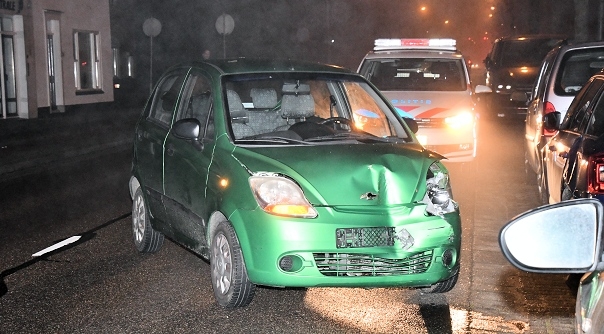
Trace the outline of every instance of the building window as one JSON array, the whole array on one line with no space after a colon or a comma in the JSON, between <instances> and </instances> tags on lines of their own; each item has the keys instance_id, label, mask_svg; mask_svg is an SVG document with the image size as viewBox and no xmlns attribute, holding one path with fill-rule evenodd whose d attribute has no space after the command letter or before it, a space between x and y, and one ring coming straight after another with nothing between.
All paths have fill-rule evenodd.
<instances>
[{"instance_id":1,"label":"building window","mask_svg":"<svg viewBox=\"0 0 604 334\"><path fill-rule=\"evenodd\" d=\"M98 32L94 32L74 31L74 70L76 89L77 93L96 92L100 91L102 87L101 77L100 42L100 37Z\"/></svg>"}]
</instances>

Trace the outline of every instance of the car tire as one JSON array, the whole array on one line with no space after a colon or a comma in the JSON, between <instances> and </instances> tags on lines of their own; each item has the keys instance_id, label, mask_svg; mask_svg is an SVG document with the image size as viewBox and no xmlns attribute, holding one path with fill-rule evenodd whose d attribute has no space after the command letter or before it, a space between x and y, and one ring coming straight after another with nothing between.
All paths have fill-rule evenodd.
<instances>
[{"instance_id":1,"label":"car tire","mask_svg":"<svg viewBox=\"0 0 604 334\"><path fill-rule=\"evenodd\" d=\"M547 176L544 167L545 162L543 160L539 166L539 170L537 176L537 183L538 193L541 206L549 203L549 191L547 185Z\"/></svg>"},{"instance_id":2,"label":"car tire","mask_svg":"<svg viewBox=\"0 0 604 334\"><path fill-rule=\"evenodd\" d=\"M135 193L133 200L132 215L132 227L134 243L139 252L144 253L154 253L160 250L165 239L163 234L155 230L150 224L149 213L141 188L139 187Z\"/></svg>"},{"instance_id":3,"label":"car tire","mask_svg":"<svg viewBox=\"0 0 604 334\"><path fill-rule=\"evenodd\" d=\"M224 221L219 223L212 236L210 255L211 279L215 297L219 305L225 308L243 307L249 304L253 298L255 291L255 286L249 279L245 265L239 241L233 228L229 222Z\"/></svg>"},{"instance_id":4,"label":"car tire","mask_svg":"<svg viewBox=\"0 0 604 334\"><path fill-rule=\"evenodd\" d=\"M422 288L421 291L424 293L444 293L449 291L453 289L457 282L459 276L459 272L457 272L457 273L448 279L444 281L439 282L431 286L426 288Z\"/></svg>"},{"instance_id":5,"label":"car tire","mask_svg":"<svg viewBox=\"0 0 604 334\"><path fill-rule=\"evenodd\" d=\"M535 179L535 174L529 162L528 154L529 153L525 151L524 164L524 173L525 179L527 182L533 182Z\"/></svg>"},{"instance_id":6,"label":"car tire","mask_svg":"<svg viewBox=\"0 0 604 334\"><path fill-rule=\"evenodd\" d=\"M569 187L563 184L562 189L563 187L563 190L561 196L561 201L565 201L573 199L573 193Z\"/></svg>"}]
</instances>

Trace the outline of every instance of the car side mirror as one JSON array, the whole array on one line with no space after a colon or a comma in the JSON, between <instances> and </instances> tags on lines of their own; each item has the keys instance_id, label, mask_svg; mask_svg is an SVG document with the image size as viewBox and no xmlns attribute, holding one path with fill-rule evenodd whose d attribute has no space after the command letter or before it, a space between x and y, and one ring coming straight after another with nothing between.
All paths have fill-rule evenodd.
<instances>
[{"instance_id":1,"label":"car side mirror","mask_svg":"<svg viewBox=\"0 0 604 334\"><path fill-rule=\"evenodd\" d=\"M527 102L528 100L528 94L525 92L518 91L514 91L510 96L510 100L512 101L519 102Z\"/></svg>"},{"instance_id":2,"label":"car side mirror","mask_svg":"<svg viewBox=\"0 0 604 334\"><path fill-rule=\"evenodd\" d=\"M492 93L492 89L489 87L485 85L476 85L474 92L477 94Z\"/></svg>"},{"instance_id":3,"label":"car side mirror","mask_svg":"<svg viewBox=\"0 0 604 334\"><path fill-rule=\"evenodd\" d=\"M187 119L182 119L176 122L173 127L172 132L175 137L186 140L191 141L198 151L202 149L202 145L199 139L201 128L201 124L199 120L194 118L185 118Z\"/></svg>"},{"instance_id":4,"label":"car side mirror","mask_svg":"<svg viewBox=\"0 0 604 334\"><path fill-rule=\"evenodd\" d=\"M543 126L546 130L551 131L558 131L560 128L560 121L561 113L556 111L554 112L548 113L543 116Z\"/></svg>"},{"instance_id":5,"label":"car side mirror","mask_svg":"<svg viewBox=\"0 0 604 334\"><path fill-rule=\"evenodd\" d=\"M411 118L405 117L402 118L413 133L417 133L419 128L418 125L417 121Z\"/></svg>"},{"instance_id":6,"label":"car side mirror","mask_svg":"<svg viewBox=\"0 0 604 334\"><path fill-rule=\"evenodd\" d=\"M511 264L520 269L531 272L552 273L583 273L595 270L601 262L602 246L602 229L603 207L599 200L582 198L539 207L521 214L510 221L500 230L499 241L503 254Z\"/></svg>"}]
</instances>

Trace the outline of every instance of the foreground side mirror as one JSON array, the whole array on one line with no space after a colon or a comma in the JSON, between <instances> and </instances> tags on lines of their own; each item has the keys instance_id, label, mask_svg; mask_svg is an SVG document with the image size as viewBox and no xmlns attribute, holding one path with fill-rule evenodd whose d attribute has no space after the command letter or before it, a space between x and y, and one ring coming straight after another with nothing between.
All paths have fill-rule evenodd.
<instances>
[{"instance_id":1,"label":"foreground side mirror","mask_svg":"<svg viewBox=\"0 0 604 334\"><path fill-rule=\"evenodd\" d=\"M539 207L524 213L516 217L504 226L500 232L499 239L501 250L510 263L519 269L531 272L552 273L582 273L593 271L601 263L602 245L602 228L603 206L597 199L576 199Z\"/></svg>"},{"instance_id":2,"label":"foreground side mirror","mask_svg":"<svg viewBox=\"0 0 604 334\"><path fill-rule=\"evenodd\" d=\"M543 116L543 126L546 130L551 131L558 131L560 128L560 123L561 113L556 111L557 112L554 112L548 113Z\"/></svg>"}]
</instances>

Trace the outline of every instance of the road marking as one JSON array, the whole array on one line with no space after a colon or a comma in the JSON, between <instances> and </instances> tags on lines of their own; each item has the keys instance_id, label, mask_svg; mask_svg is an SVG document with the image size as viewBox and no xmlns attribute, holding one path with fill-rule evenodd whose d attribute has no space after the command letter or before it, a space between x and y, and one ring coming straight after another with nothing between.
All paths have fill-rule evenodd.
<instances>
[{"instance_id":1,"label":"road marking","mask_svg":"<svg viewBox=\"0 0 604 334\"><path fill-rule=\"evenodd\" d=\"M53 251L75 242L81 238L81 236L73 236L53 245L42 250L36 253L32 254L32 257L38 257L45 254Z\"/></svg>"}]
</instances>

